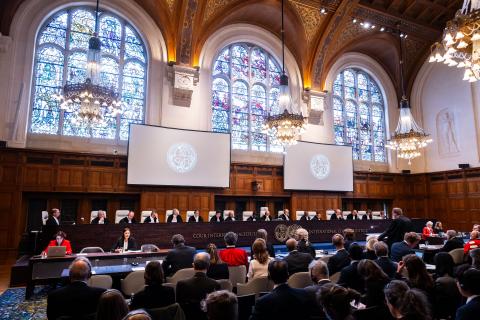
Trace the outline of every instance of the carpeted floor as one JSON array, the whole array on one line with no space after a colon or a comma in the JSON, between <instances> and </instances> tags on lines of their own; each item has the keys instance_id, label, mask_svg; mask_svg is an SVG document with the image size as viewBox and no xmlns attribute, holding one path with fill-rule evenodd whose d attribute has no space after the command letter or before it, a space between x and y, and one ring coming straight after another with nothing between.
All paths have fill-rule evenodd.
<instances>
[{"instance_id":1,"label":"carpeted floor","mask_svg":"<svg viewBox=\"0 0 480 320\"><path fill-rule=\"evenodd\" d=\"M35 290L35 293L30 300L25 300L25 288L8 288L0 297L0 320L16 320L39 319L46 319L47 293L42 287Z\"/></svg>"}]
</instances>

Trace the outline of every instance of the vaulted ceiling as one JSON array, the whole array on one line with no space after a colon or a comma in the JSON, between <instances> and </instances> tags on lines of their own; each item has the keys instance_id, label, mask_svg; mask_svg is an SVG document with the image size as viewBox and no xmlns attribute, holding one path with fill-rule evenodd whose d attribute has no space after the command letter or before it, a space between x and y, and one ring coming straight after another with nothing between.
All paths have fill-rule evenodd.
<instances>
[{"instance_id":1,"label":"vaulted ceiling","mask_svg":"<svg viewBox=\"0 0 480 320\"><path fill-rule=\"evenodd\" d=\"M440 38L445 24L461 6L463 0L285 0L285 27L286 45L293 54L302 73L305 87L310 87L317 90L323 90L326 73L337 58L343 53L355 51L369 55L384 67L394 83L399 89L399 38L392 33L379 31L381 27L391 30L399 29L409 35L405 41L407 78L410 88L417 72L427 57L431 44ZM246 23L262 27L279 37L281 0L131 0L137 2L154 20L162 32L167 44L169 60L174 60L182 64L194 66L198 61L198 57L206 40L219 28L236 23ZM19 6L24 0L0 1L0 33L8 35L12 19ZM358 23L362 21L367 21L377 26L375 29L366 29ZM321 8L326 10L325 14L321 13ZM357 23L352 22L357 18Z\"/></svg>"}]
</instances>

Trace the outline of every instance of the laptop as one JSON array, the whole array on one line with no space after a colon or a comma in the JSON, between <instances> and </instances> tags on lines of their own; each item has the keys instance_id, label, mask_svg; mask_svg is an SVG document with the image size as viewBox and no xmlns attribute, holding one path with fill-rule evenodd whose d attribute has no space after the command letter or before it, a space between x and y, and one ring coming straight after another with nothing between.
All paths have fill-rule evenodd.
<instances>
[{"instance_id":1,"label":"laptop","mask_svg":"<svg viewBox=\"0 0 480 320\"><path fill-rule=\"evenodd\" d=\"M66 256L66 246L50 246L52 247L48 247L47 253L47 257L62 257Z\"/></svg>"},{"instance_id":2,"label":"laptop","mask_svg":"<svg viewBox=\"0 0 480 320\"><path fill-rule=\"evenodd\" d=\"M415 250L415 255L421 259L423 260L424 252L420 250Z\"/></svg>"}]
</instances>

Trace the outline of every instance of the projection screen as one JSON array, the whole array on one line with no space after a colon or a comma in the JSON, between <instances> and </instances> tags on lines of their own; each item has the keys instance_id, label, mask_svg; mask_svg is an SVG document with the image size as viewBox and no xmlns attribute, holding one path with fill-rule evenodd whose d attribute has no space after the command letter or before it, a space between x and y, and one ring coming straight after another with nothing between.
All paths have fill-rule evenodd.
<instances>
[{"instance_id":1,"label":"projection screen","mask_svg":"<svg viewBox=\"0 0 480 320\"><path fill-rule=\"evenodd\" d=\"M284 189L294 190L345 191L353 191L353 171L352 150L352 146L343 146L322 144L306 142L300 142L297 144L287 148L284 160Z\"/></svg>"},{"instance_id":2,"label":"projection screen","mask_svg":"<svg viewBox=\"0 0 480 320\"><path fill-rule=\"evenodd\" d=\"M229 187L230 159L230 134L186 130L144 125L131 124L128 151L128 167L127 184L146 185L192 186L207 187Z\"/></svg>"}]
</instances>

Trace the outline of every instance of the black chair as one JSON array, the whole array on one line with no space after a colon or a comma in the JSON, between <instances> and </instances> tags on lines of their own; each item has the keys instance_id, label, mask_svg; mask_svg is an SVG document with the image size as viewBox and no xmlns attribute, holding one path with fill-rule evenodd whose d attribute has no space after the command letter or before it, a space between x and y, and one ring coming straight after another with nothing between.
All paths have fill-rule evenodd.
<instances>
[{"instance_id":1,"label":"black chair","mask_svg":"<svg viewBox=\"0 0 480 320\"><path fill-rule=\"evenodd\" d=\"M237 297L238 301L238 308L239 320L248 320L252 314L252 310L255 304L255 294L251 294L249 295L239 296Z\"/></svg>"},{"instance_id":2,"label":"black chair","mask_svg":"<svg viewBox=\"0 0 480 320\"><path fill-rule=\"evenodd\" d=\"M166 320L185 319L185 315L182 308L181 307L177 302L173 304L166 307L152 309L148 309L147 312L149 313L153 320Z\"/></svg>"}]
</instances>

